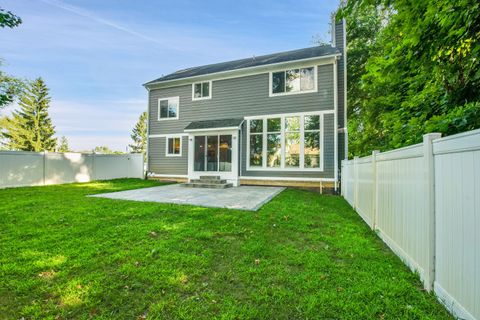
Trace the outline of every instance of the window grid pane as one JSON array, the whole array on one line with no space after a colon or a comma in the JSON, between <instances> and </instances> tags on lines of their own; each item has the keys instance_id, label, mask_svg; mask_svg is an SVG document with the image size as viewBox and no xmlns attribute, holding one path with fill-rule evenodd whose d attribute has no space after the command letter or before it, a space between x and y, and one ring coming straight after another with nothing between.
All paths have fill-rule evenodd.
<instances>
[{"instance_id":1,"label":"window grid pane","mask_svg":"<svg viewBox=\"0 0 480 320\"><path fill-rule=\"evenodd\" d=\"M263 156L263 134L251 134L250 139L250 156L249 154L250 160L250 165L253 166L262 166Z\"/></svg>"},{"instance_id":2,"label":"window grid pane","mask_svg":"<svg viewBox=\"0 0 480 320\"><path fill-rule=\"evenodd\" d=\"M278 72L272 73L272 93L281 93L285 92L285 71L280 71L282 72Z\"/></svg>"},{"instance_id":3,"label":"window grid pane","mask_svg":"<svg viewBox=\"0 0 480 320\"><path fill-rule=\"evenodd\" d=\"M196 83L194 86L194 97L197 98L201 98L202 94L202 84L200 83Z\"/></svg>"},{"instance_id":4,"label":"window grid pane","mask_svg":"<svg viewBox=\"0 0 480 320\"><path fill-rule=\"evenodd\" d=\"M202 97L209 97L209 82L205 82L203 83L202 84Z\"/></svg>"}]
</instances>

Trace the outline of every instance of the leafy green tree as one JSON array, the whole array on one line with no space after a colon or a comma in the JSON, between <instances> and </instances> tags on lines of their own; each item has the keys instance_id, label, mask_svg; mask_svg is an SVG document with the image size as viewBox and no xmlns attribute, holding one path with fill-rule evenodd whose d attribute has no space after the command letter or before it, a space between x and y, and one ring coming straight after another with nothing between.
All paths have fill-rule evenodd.
<instances>
[{"instance_id":1,"label":"leafy green tree","mask_svg":"<svg viewBox=\"0 0 480 320\"><path fill-rule=\"evenodd\" d=\"M111 150L108 146L96 146L92 151L93 153L104 154L123 154L123 152L119 151L115 151Z\"/></svg>"},{"instance_id":2,"label":"leafy green tree","mask_svg":"<svg viewBox=\"0 0 480 320\"><path fill-rule=\"evenodd\" d=\"M146 154L147 136L147 112L143 112L140 116L138 121L132 131L131 136L132 141L133 139L133 144L129 145L133 152Z\"/></svg>"},{"instance_id":3,"label":"leafy green tree","mask_svg":"<svg viewBox=\"0 0 480 320\"><path fill-rule=\"evenodd\" d=\"M0 70L0 109L13 102L16 97L20 94L23 89L25 85L23 81L19 79L9 75L4 72ZM22 21L20 18L9 11L6 11L0 7L0 28L4 28L6 27L13 28L19 25ZM2 63L0 59L0 68Z\"/></svg>"},{"instance_id":4,"label":"leafy green tree","mask_svg":"<svg viewBox=\"0 0 480 320\"><path fill-rule=\"evenodd\" d=\"M49 91L42 79L38 78L28 85L25 91L21 95L19 103L20 110L14 111L11 117L7 117L2 120L2 125L3 129L2 134L6 141L6 145L8 149L13 150L34 151L38 152L43 151L54 151L56 146L56 139L54 138L55 130L48 112L50 100Z\"/></svg>"},{"instance_id":5,"label":"leafy green tree","mask_svg":"<svg viewBox=\"0 0 480 320\"><path fill-rule=\"evenodd\" d=\"M411 1L403 0L358 0L348 2L337 13L337 18L345 17L347 21L348 69L349 146L350 155L365 155L375 149L386 150L420 142L424 133L436 131L446 134L452 134L480 127L480 95L478 89L480 85L480 4L474 0L451 1L447 0L430 1L426 0Z\"/></svg>"},{"instance_id":6,"label":"leafy green tree","mask_svg":"<svg viewBox=\"0 0 480 320\"><path fill-rule=\"evenodd\" d=\"M3 28L7 27L12 28L13 28L21 24L22 22L21 18L9 11L7 11L0 7L0 27Z\"/></svg>"},{"instance_id":7,"label":"leafy green tree","mask_svg":"<svg viewBox=\"0 0 480 320\"><path fill-rule=\"evenodd\" d=\"M0 69L0 109L14 102L16 98L20 95L25 88L25 82L17 78L7 74ZM0 59L0 68L2 64L2 62Z\"/></svg>"},{"instance_id":8,"label":"leafy green tree","mask_svg":"<svg viewBox=\"0 0 480 320\"><path fill-rule=\"evenodd\" d=\"M69 152L71 151L69 146L67 138L64 136L63 135L60 139L59 144L58 142L59 147L58 148L58 152Z\"/></svg>"}]
</instances>

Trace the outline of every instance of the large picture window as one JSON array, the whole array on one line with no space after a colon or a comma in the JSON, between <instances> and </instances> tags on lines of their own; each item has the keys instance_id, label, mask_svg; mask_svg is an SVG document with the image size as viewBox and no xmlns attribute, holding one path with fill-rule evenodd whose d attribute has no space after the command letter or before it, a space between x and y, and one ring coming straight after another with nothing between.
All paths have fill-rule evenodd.
<instances>
[{"instance_id":1,"label":"large picture window","mask_svg":"<svg viewBox=\"0 0 480 320\"><path fill-rule=\"evenodd\" d=\"M271 79L270 96L289 94L299 93L316 92L316 67L309 67L307 68L302 68L273 72L270 75Z\"/></svg>"},{"instance_id":2,"label":"large picture window","mask_svg":"<svg viewBox=\"0 0 480 320\"><path fill-rule=\"evenodd\" d=\"M292 114L277 116L268 116L248 119L248 158L247 167L251 170L315 170L319 171L323 170L322 163L323 113Z\"/></svg>"},{"instance_id":3,"label":"large picture window","mask_svg":"<svg viewBox=\"0 0 480 320\"><path fill-rule=\"evenodd\" d=\"M158 100L158 120L178 119L179 109L179 97L171 97L169 98L162 98Z\"/></svg>"}]
</instances>

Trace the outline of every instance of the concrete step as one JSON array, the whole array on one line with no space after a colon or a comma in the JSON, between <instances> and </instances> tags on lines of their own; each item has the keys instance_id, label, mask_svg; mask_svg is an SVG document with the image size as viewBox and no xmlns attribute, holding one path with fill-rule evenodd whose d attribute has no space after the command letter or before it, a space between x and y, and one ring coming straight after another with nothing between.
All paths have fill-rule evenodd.
<instances>
[{"instance_id":1,"label":"concrete step","mask_svg":"<svg viewBox=\"0 0 480 320\"><path fill-rule=\"evenodd\" d=\"M214 179L191 179L190 182L193 183L203 183L220 184L225 184L227 181L223 179L222 180Z\"/></svg>"},{"instance_id":2,"label":"concrete step","mask_svg":"<svg viewBox=\"0 0 480 320\"><path fill-rule=\"evenodd\" d=\"M186 187L199 188L203 188L222 189L229 188L233 186L233 184L231 183L225 183L221 184L213 183L201 183L195 182L197 183L187 183L181 184Z\"/></svg>"},{"instance_id":3,"label":"concrete step","mask_svg":"<svg viewBox=\"0 0 480 320\"><path fill-rule=\"evenodd\" d=\"M203 180L220 180L220 176L200 176L200 179Z\"/></svg>"}]
</instances>

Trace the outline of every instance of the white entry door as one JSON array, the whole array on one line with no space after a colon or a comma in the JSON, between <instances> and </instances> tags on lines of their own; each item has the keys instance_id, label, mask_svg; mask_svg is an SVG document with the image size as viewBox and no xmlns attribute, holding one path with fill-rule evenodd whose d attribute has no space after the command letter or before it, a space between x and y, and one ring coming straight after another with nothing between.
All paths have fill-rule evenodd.
<instances>
[{"instance_id":1,"label":"white entry door","mask_svg":"<svg viewBox=\"0 0 480 320\"><path fill-rule=\"evenodd\" d=\"M188 158L189 166L188 171L189 179L197 179L201 176L218 176L237 186L238 184L238 131L223 131L219 132L199 132L189 134L189 149Z\"/></svg>"}]
</instances>

